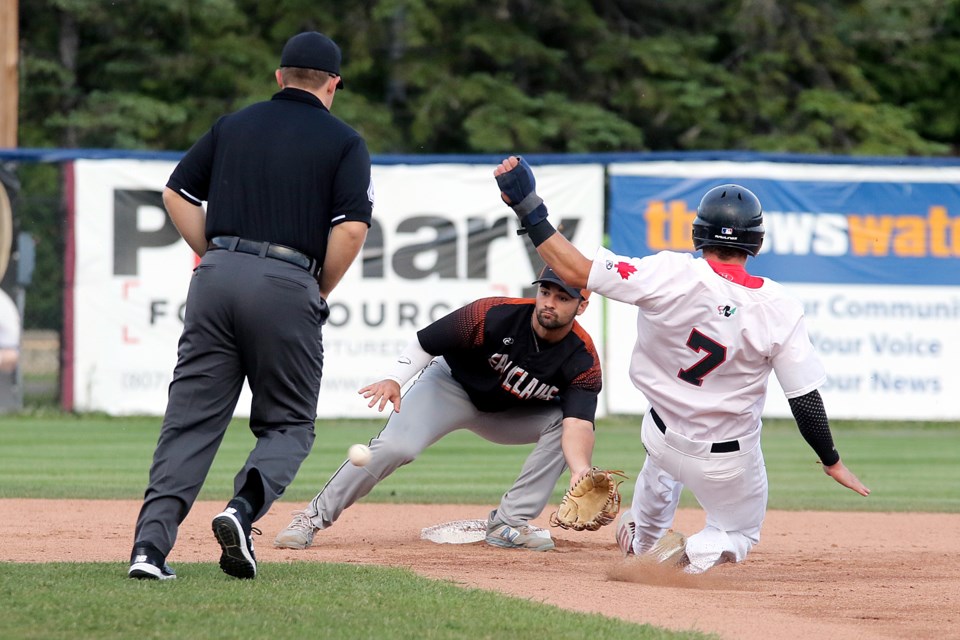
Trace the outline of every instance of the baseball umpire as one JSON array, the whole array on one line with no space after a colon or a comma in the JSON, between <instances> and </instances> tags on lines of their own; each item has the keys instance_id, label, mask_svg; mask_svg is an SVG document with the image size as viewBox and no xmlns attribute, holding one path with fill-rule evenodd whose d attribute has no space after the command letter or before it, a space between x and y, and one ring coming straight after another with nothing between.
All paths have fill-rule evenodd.
<instances>
[{"instance_id":1,"label":"baseball umpire","mask_svg":"<svg viewBox=\"0 0 960 640\"><path fill-rule=\"evenodd\" d=\"M329 313L326 300L358 254L373 216L370 156L361 136L329 113L337 90L344 87L340 76L341 50L331 39L317 32L304 32L287 40L275 77L281 90L268 100L223 117L187 152L172 174L163 193L163 201L177 229L202 260L194 272L188 293L183 331L165 415L136 529L128 574L131 578L168 579L176 577L165 561L176 540L178 528L195 501L231 419L245 378L252 391L249 426L257 442L234 481L235 496L211 524L221 548L220 567L230 576L253 579L258 571L252 540L253 524L287 488L312 447L323 360L322 327Z\"/></svg>"},{"instance_id":2,"label":"baseball umpire","mask_svg":"<svg viewBox=\"0 0 960 640\"><path fill-rule=\"evenodd\" d=\"M533 171L517 157L508 157L494 171L504 201L513 207L540 256L568 282L638 307L638 335L631 361L630 377L652 406L642 422L641 434L647 456L636 482L632 508L621 515L616 538L625 555L651 552L660 560L683 565L688 573L701 573L722 562L741 562L758 541L767 503L767 476L760 444L761 418L770 373L775 371L803 437L819 456L824 471L838 483L866 497L870 490L844 465L836 451L819 389L827 375L809 339L803 317L803 307L776 282L749 274L744 267L749 256L757 255L764 237L761 203L751 191L734 183L715 187L702 196L692 230L694 248L702 249L703 257L665 251L642 258L620 257L601 247L592 262L551 226L544 202L536 195ZM706 528L686 539L678 532L669 532L683 485L688 487L706 512Z\"/></svg>"},{"instance_id":3,"label":"baseball umpire","mask_svg":"<svg viewBox=\"0 0 960 640\"><path fill-rule=\"evenodd\" d=\"M383 379L360 390L371 406L378 405L381 412L390 401L394 408L383 430L370 442L371 462L360 468L346 461L304 511L297 511L290 525L277 535L274 545L299 550L311 546L316 531L331 526L346 508L370 492L375 485L444 436L456 430L467 429L497 444L536 444L516 480L487 519L486 543L500 547L545 551L555 548L552 539L530 529L528 522L542 513L564 468L571 468L571 485L590 468L594 442L594 418L602 379L599 359L591 338L574 319L586 310L588 293L569 286L547 267L540 274L536 299L484 298L460 308L419 331ZM401 412L401 388L422 370L422 374L403 396Z\"/></svg>"}]
</instances>

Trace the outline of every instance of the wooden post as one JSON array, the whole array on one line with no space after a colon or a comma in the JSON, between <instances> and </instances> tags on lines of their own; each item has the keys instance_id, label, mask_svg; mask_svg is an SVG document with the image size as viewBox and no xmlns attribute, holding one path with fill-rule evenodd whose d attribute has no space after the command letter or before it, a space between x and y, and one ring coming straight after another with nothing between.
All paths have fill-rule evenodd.
<instances>
[{"instance_id":1,"label":"wooden post","mask_svg":"<svg viewBox=\"0 0 960 640\"><path fill-rule=\"evenodd\" d=\"M18 18L18 0L0 0L0 148L16 148L18 135L18 63L19 41Z\"/></svg>"}]
</instances>

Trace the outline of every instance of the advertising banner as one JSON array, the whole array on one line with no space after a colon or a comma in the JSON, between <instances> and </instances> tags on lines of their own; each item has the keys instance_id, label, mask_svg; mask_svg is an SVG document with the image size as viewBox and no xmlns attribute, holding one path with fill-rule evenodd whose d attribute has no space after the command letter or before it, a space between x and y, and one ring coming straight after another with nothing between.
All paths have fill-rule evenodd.
<instances>
[{"instance_id":1,"label":"advertising banner","mask_svg":"<svg viewBox=\"0 0 960 640\"><path fill-rule=\"evenodd\" d=\"M516 235L516 216L502 202L489 164L373 165L375 192L374 222L361 255L328 300L332 312L324 330L325 361L318 417L376 417L356 391L382 377L383 372L420 328L467 302L486 296L526 296L535 293L531 284L543 264L526 238ZM70 409L118 414L163 414L174 364L189 280L197 259L171 223L162 206L161 191L176 163L165 161L111 160L79 160L74 163L72 294L72 381L69 386ZM602 243L604 207L604 166L598 165L546 165L537 168L537 190L550 205L551 217L576 244L594 249ZM581 322L601 345L602 304L582 315ZM244 389L236 414L249 415L249 391Z\"/></svg>"},{"instance_id":2,"label":"advertising banner","mask_svg":"<svg viewBox=\"0 0 960 640\"><path fill-rule=\"evenodd\" d=\"M960 419L960 372L950 364L960 358L960 337L956 330L960 310L960 171L957 167L848 165L751 162L651 162L610 164L610 249L619 254L639 257L663 250L693 251L690 228L701 196L713 186L733 182L754 191L763 205L766 235L760 255L747 261L749 272L779 281L804 303L808 328L830 376L822 392L829 415L838 419ZM608 410L616 414L645 411L646 403L627 378L629 351L608 347ZM636 308L612 301L609 314L608 341L635 335ZM789 407L773 377L765 416L790 416Z\"/></svg>"}]
</instances>

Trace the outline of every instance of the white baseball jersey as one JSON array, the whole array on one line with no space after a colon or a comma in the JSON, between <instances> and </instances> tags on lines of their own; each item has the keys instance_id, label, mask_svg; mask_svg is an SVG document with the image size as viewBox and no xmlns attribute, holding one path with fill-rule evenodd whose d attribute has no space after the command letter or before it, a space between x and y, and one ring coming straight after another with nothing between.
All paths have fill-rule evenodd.
<instances>
[{"instance_id":1,"label":"white baseball jersey","mask_svg":"<svg viewBox=\"0 0 960 640\"><path fill-rule=\"evenodd\" d=\"M621 257L602 247L595 257L588 280L588 288L608 298L638 306L637 339L631 359L630 377L669 428L692 440L721 441L737 439L755 431L760 425L770 371L774 371L788 399L814 391L826 380L825 371L811 343L804 323L802 305L773 280L765 279L759 288L750 288L727 280L714 272L706 260L685 253L663 252L642 258Z\"/></svg>"}]
</instances>

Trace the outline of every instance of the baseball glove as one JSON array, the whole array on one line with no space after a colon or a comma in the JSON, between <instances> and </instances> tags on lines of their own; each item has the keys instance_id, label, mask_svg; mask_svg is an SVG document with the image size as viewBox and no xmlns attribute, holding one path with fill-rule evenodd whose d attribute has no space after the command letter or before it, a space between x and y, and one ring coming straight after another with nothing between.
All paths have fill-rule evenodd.
<instances>
[{"instance_id":1,"label":"baseball glove","mask_svg":"<svg viewBox=\"0 0 960 640\"><path fill-rule=\"evenodd\" d=\"M577 483L566 492L557 511L550 515L549 523L553 526L580 531L585 530L594 531L614 521L619 511L620 501L619 487L622 482L614 479L614 475L626 478L622 471L603 470L593 466Z\"/></svg>"}]
</instances>

